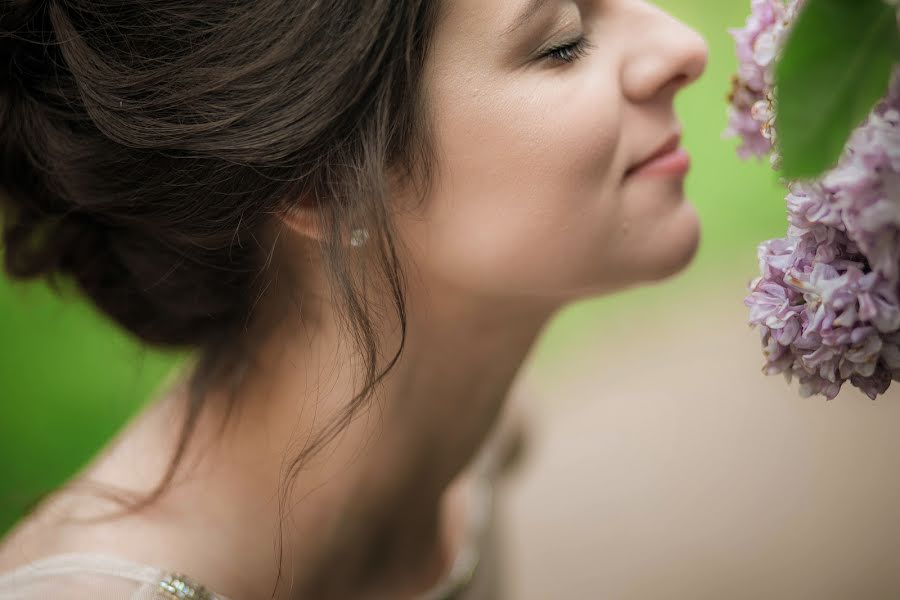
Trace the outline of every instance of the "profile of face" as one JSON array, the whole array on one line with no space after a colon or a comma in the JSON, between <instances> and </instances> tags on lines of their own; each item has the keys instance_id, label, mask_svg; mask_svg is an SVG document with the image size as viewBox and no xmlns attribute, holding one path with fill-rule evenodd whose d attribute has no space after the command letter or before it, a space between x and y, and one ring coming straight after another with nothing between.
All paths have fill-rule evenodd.
<instances>
[{"instance_id":1,"label":"profile of face","mask_svg":"<svg viewBox=\"0 0 900 600\"><path fill-rule=\"evenodd\" d=\"M399 216L399 232L416 256L418 274L439 290L516 301L539 299L559 303L665 277L688 265L698 246L700 228L697 213L683 195L683 173L631 173L631 168L648 158L682 131L672 104L676 93L704 72L709 49L700 35L658 8L640 0L446 0L430 51L424 90L438 160L432 188L419 209Z\"/></svg>"}]
</instances>

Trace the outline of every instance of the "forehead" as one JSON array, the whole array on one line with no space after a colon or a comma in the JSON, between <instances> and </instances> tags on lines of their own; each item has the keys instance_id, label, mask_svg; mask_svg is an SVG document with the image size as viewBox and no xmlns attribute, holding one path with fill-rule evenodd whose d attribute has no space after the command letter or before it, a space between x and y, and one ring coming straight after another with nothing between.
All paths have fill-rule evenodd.
<instances>
[{"instance_id":1,"label":"forehead","mask_svg":"<svg viewBox=\"0 0 900 600\"><path fill-rule=\"evenodd\" d=\"M528 5L534 4L537 0L444 0L442 4L441 17L439 24L439 29L446 28L452 29L458 32L493 32L497 35L501 35L513 24L518 14L525 10Z\"/></svg>"},{"instance_id":2,"label":"forehead","mask_svg":"<svg viewBox=\"0 0 900 600\"><path fill-rule=\"evenodd\" d=\"M510 48L527 40L538 36L538 32L580 22L580 12L574 0L443 0L441 8L441 13L436 32L437 44L455 42L466 46L468 50L480 50L486 45L496 48ZM463 50L457 46L456 51Z\"/></svg>"}]
</instances>

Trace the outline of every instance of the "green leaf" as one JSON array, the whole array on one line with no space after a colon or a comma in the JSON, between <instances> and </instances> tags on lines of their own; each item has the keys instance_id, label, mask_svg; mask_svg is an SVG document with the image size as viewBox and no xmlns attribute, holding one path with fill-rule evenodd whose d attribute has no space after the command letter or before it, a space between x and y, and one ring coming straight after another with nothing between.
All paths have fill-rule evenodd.
<instances>
[{"instance_id":1,"label":"green leaf","mask_svg":"<svg viewBox=\"0 0 900 600\"><path fill-rule=\"evenodd\" d=\"M833 167L838 161L853 130L861 124L887 90L893 65L900 60L900 36L895 8L880 0L809 0L797 17L776 68L775 101L777 137L784 176L789 179L813 178Z\"/></svg>"}]
</instances>

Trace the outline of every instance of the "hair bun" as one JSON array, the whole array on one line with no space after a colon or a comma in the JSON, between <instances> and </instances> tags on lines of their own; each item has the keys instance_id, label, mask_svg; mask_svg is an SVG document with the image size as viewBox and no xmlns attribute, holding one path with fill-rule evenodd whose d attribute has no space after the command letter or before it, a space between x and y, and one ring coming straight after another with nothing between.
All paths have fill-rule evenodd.
<instances>
[{"instance_id":1,"label":"hair bun","mask_svg":"<svg viewBox=\"0 0 900 600\"><path fill-rule=\"evenodd\" d=\"M29 199L23 199L19 196L19 204L13 207L15 218L9 219L4 231L4 240L6 248L6 268L11 276L21 278L30 278L57 273L72 274L80 256L92 254L102 250L104 240L103 229L91 224L81 215L68 215L62 218L43 217L32 210L33 202ZM16 202L12 197L6 197L7 202Z\"/></svg>"},{"instance_id":2,"label":"hair bun","mask_svg":"<svg viewBox=\"0 0 900 600\"><path fill-rule=\"evenodd\" d=\"M66 68L47 54L54 51L47 2L20 1L0 0L0 116L0 203L3 255L6 271L13 278L24 279L64 277L77 283L94 304L121 326L146 342L166 346L198 346L241 325L241 313L246 307L242 297L249 269L239 269L230 261L217 270L215 260L206 261L203 248L185 248L184 234L171 225L170 214L164 208L139 220L131 206L113 196L102 164L120 148L94 129L79 126L86 121L71 87L50 87L73 76L60 70L58 78L50 78L49 71ZM58 109L50 106L62 98ZM162 203L169 201L161 192Z\"/></svg>"}]
</instances>

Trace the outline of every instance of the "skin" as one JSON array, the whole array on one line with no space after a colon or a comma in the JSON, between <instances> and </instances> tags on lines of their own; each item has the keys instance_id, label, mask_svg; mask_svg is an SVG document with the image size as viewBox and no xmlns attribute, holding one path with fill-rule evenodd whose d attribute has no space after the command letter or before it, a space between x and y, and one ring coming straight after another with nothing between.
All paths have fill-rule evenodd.
<instances>
[{"instance_id":1,"label":"skin","mask_svg":"<svg viewBox=\"0 0 900 600\"><path fill-rule=\"evenodd\" d=\"M546 0L530 20L510 31L528 1L447 0L435 37L424 84L439 159L431 193L418 208L412 190L397 182L394 195L404 263L409 274L409 336L400 362L384 381L372 406L302 471L290 493L283 522L278 499L285 457L295 456L303 441L352 395L360 364L335 316L328 281L315 252L315 215L287 216L292 256L308 285L299 314L285 317L285 326L260 348L259 368L248 373L237 392L237 412L223 432L216 409L203 416L183 471L169 493L150 508L121 519L87 525L72 523L74 517L96 516L115 506L71 488L55 496L10 536L0 552L0 570L60 551L98 551L176 568L231 598L268 598L274 586L278 531L284 531L282 581L274 597L297 598L318 573L345 572L345 583L331 590L332 597L406 598L429 587L448 569L455 551L452 523L461 521L455 499L468 482L467 466L499 420L519 369L547 321L567 303L673 275L690 262L699 241L699 221L683 192L683 178L670 176L625 177L626 170L652 153L679 127L672 104L676 93L704 72L708 47L697 33L648 3L636 0ZM94 480L146 492L162 473L178 431L172 424L185 392L177 382L125 430L75 482ZM583 36L592 44L573 62L539 56L543 51ZM377 577L357 580L352 576L374 548L392 548ZM387 358L400 342L393 322L385 321L381 333ZM210 398L209 406L224 406L223 398Z\"/></svg>"}]
</instances>

